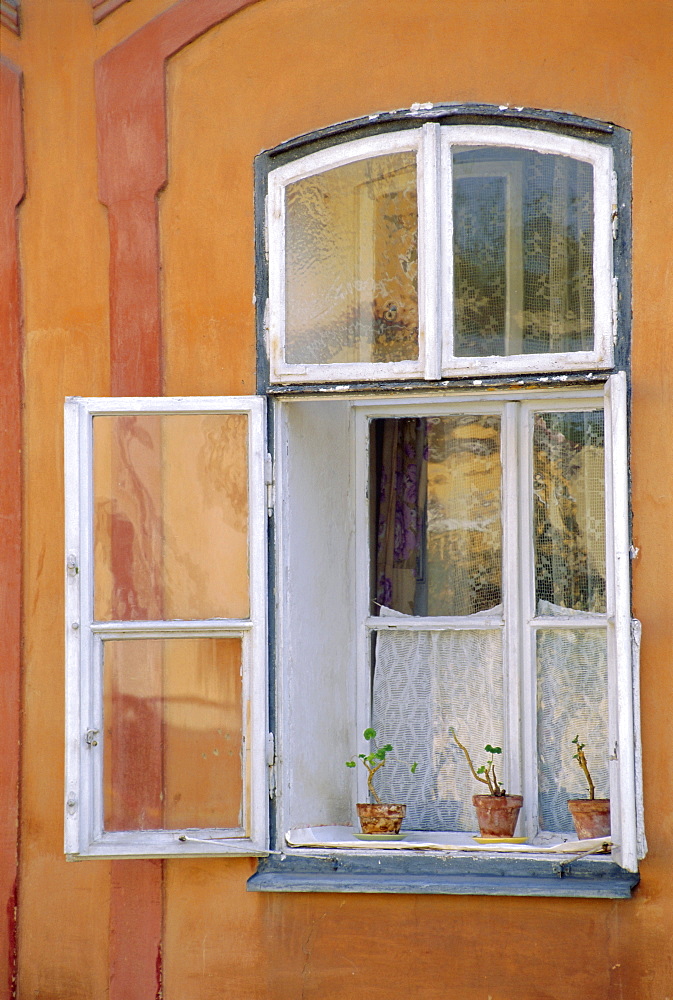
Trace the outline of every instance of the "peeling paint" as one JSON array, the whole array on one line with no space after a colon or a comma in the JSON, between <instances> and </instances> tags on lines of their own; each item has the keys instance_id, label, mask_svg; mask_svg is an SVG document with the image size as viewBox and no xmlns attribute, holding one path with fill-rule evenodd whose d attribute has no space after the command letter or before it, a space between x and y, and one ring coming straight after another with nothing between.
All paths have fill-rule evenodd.
<instances>
[{"instance_id":1,"label":"peeling paint","mask_svg":"<svg viewBox=\"0 0 673 1000\"><path fill-rule=\"evenodd\" d=\"M156 969L156 974L157 990L155 996L155 1000L163 1000L163 965L162 946L160 941L157 948Z\"/></svg>"},{"instance_id":2,"label":"peeling paint","mask_svg":"<svg viewBox=\"0 0 673 1000\"><path fill-rule=\"evenodd\" d=\"M8 960L8 1000L16 1000L17 994L17 957L18 953L17 938L18 896L17 884L15 879L12 891L7 903Z\"/></svg>"}]
</instances>

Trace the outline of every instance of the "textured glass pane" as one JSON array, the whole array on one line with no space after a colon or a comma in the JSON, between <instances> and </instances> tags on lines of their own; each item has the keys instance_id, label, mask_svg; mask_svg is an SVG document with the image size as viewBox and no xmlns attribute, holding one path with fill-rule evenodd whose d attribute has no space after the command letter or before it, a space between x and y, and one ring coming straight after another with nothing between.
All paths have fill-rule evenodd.
<instances>
[{"instance_id":1,"label":"textured glass pane","mask_svg":"<svg viewBox=\"0 0 673 1000\"><path fill-rule=\"evenodd\" d=\"M348 164L288 185L286 192L286 313L285 356L287 363L347 363L376 361L389 362L418 358L418 311L417 298L418 232L415 152L401 152Z\"/></svg>"},{"instance_id":2,"label":"textured glass pane","mask_svg":"<svg viewBox=\"0 0 673 1000\"><path fill-rule=\"evenodd\" d=\"M94 486L95 618L101 620L203 619L213 617L247 617L249 610L248 583L248 519L247 414L145 414L132 416L98 416L94 418Z\"/></svg>"},{"instance_id":3,"label":"textured glass pane","mask_svg":"<svg viewBox=\"0 0 673 1000\"><path fill-rule=\"evenodd\" d=\"M459 415L422 418L389 419L373 421L371 454L373 465L372 511L376 527L376 602L404 613L420 615L467 615L492 608L501 602L501 491L500 420L499 416Z\"/></svg>"},{"instance_id":4,"label":"textured glass pane","mask_svg":"<svg viewBox=\"0 0 673 1000\"><path fill-rule=\"evenodd\" d=\"M453 150L455 349L456 356L490 356L588 350L593 348L593 166L568 157L503 147L463 148Z\"/></svg>"},{"instance_id":5,"label":"textured glass pane","mask_svg":"<svg viewBox=\"0 0 673 1000\"><path fill-rule=\"evenodd\" d=\"M582 412L536 413L533 439L534 529L536 599L577 610L592 612L606 612L604 444L603 411Z\"/></svg>"},{"instance_id":6,"label":"textured glass pane","mask_svg":"<svg viewBox=\"0 0 673 1000\"><path fill-rule=\"evenodd\" d=\"M587 784L579 765L573 758L576 748L571 741L578 735L585 746L585 753L595 786L596 797L609 797L608 770L609 747L608 727L606 634L603 629L564 629L538 629L537 636L537 716L539 807L541 829L560 832L573 830L573 825L567 806L567 799L588 797Z\"/></svg>"},{"instance_id":7,"label":"textured glass pane","mask_svg":"<svg viewBox=\"0 0 673 1000\"><path fill-rule=\"evenodd\" d=\"M477 828L471 795L486 789L473 780L461 751L454 744L449 731L453 727L476 761L483 762L483 748L488 742L502 746L503 727L502 637L499 630L420 632L405 631L401 628L377 633L373 694L372 724L378 735L377 744L392 743L396 760L388 762L375 778L375 786L382 801L407 803L407 813L404 825L407 829L469 831ZM417 772L411 776L408 765L418 762Z\"/></svg>"},{"instance_id":8,"label":"textured glass pane","mask_svg":"<svg viewBox=\"0 0 673 1000\"><path fill-rule=\"evenodd\" d=\"M106 830L169 829L196 827L241 828L242 795L242 733L241 640L236 638L190 638L112 640L104 644L104 824Z\"/></svg>"}]
</instances>

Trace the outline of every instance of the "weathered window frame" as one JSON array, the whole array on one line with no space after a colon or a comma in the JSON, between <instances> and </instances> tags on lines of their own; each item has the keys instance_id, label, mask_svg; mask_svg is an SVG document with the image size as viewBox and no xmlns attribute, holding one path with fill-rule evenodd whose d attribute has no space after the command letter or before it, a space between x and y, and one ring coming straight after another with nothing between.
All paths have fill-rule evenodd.
<instances>
[{"instance_id":1,"label":"weathered window frame","mask_svg":"<svg viewBox=\"0 0 673 1000\"><path fill-rule=\"evenodd\" d=\"M268 269L264 349L267 355L270 384L297 385L321 382L398 380L406 377L429 381L458 376L530 374L561 370L575 371L612 368L616 323L613 277L611 220L617 215L617 189L611 148L581 138L536 130L490 124L442 124L426 122L419 128L362 137L322 148L270 170L265 198L265 241ZM558 154L593 165L594 244L593 249L594 311L594 345L592 350L497 356L459 356L454 353L452 151L455 146L498 147ZM369 157L407 150L417 151L419 259L418 263L419 361L292 364L285 362L285 190L289 184Z\"/></svg>"},{"instance_id":2,"label":"weathered window frame","mask_svg":"<svg viewBox=\"0 0 673 1000\"><path fill-rule=\"evenodd\" d=\"M262 855L268 847L267 715L266 526L266 488L264 482L265 403L261 397L168 397L160 398L70 398L65 403L66 592L66 766L65 853L71 860L89 857L165 857L181 855ZM131 621L95 621L93 607L94 558L93 543L93 420L100 415L151 414L167 415L211 413L246 413L248 420L248 458L250 614L246 619ZM242 639L242 675L243 779L242 828L233 830L211 829L104 831L103 826L103 762L104 740L102 673L104 642L119 639L179 638L186 637L232 637Z\"/></svg>"},{"instance_id":3,"label":"weathered window frame","mask_svg":"<svg viewBox=\"0 0 673 1000\"><path fill-rule=\"evenodd\" d=\"M624 825L627 849L608 859L478 856L387 856L373 851L293 850L286 845L275 802L271 810L276 852L263 861L247 887L252 891L409 892L628 897L638 880L637 862L646 852L643 828L638 721L638 675L639 625L630 621L628 462L628 379L630 339L630 145L628 132L609 124L562 113L481 105L415 105L410 111L381 113L294 139L258 157L256 173L257 224L258 391L278 399L320 398L345 392L359 395L391 387L410 394L423 378L427 387L450 395L471 386L481 391L518 386L522 390L570 386L596 386L612 373L622 373L607 389L606 409L612 416L612 436L617 445L610 461L621 470L614 500L618 587L618 627L624 655L620 655L613 695L619 703L619 737L629 747L620 791L628 800ZM283 319L270 291L281 278L274 270L274 218L282 183L267 203L268 181L278 167L289 165L287 176L302 176L297 160L307 154L326 154L318 162L338 162L340 144L354 146L355 140L422 128L437 135L429 126L441 126L441 138L432 142L446 156L451 143L484 134L483 126L491 126L493 141L507 145L519 129L523 147L588 153L598 167L600 196L594 200L601 234L594 249L594 272L599 300L595 352L521 358L457 359L444 347L444 366L432 376L426 367L407 378L369 368L339 379L335 386L325 364L297 374L278 366ZM272 655L272 713L282 745L283 691L282 670L277 661L281 626ZM437 242L450 240L450 213L444 211ZM269 367L269 331L276 339L276 355ZM424 287L438 287L436 265ZM447 328L446 317L437 321L436 329ZM278 761L288 750L280 744Z\"/></svg>"}]
</instances>

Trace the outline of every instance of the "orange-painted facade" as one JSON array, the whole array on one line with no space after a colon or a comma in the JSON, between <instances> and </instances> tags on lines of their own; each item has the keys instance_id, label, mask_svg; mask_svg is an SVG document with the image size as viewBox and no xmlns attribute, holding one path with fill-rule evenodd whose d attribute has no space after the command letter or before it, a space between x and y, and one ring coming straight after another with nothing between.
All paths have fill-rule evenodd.
<instances>
[{"instance_id":1,"label":"orange-painted facade","mask_svg":"<svg viewBox=\"0 0 673 1000\"><path fill-rule=\"evenodd\" d=\"M0 835L0 996L54 1000L297 1000L350 1000L358 995L426 1000L649 1000L673 999L673 758L669 748L673 598L673 456L668 429L673 418L673 362L669 347L673 294L673 189L670 183L673 8L669 2L487 0L471 5L452 0L153 0L91 4L91 0L21 0L19 32L0 26L0 315L3 349L0 358L0 562L2 569ZM633 333L632 466L634 614L644 623L641 668L644 800L649 851L631 900L438 896L245 893L255 859L66 862L63 853L63 398L70 395L223 395L255 392L253 158L261 149L341 120L426 102L474 102L561 110L615 123L631 131L633 144Z\"/></svg>"}]
</instances>

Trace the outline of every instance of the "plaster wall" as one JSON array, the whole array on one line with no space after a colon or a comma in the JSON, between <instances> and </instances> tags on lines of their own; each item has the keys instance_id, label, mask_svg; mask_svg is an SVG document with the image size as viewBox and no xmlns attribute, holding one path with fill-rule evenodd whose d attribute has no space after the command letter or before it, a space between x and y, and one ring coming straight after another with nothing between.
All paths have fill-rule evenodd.
<instances>
[{"instance_id":1,"label":"plaster wall","mask_svg":"<svg viewBox=\"0 0 673 1000\"><path fill-rule=\"evenodd\" d=\"M245 883L256 863L245 859L165 861L161 881L161 989L166 1000L297 1000L349 1000L356 995L443 1000L661 1000L673 998L673 810L658 805L660 789L673 790L673 765L668 748L673 640L671 633L673 460L668 429L673 415L673 370L668 321L673 309L673 197L670 181L671 137L666 127L673 94L671 59L673 8L669 2L488 0L472 5L450 0L263 0L243 9L181 49L166 62L167 183L157 198L160 259L161 356L152 360L165 394L230 394L254 392L253 159L256 153L292 136L345 119L422 102L477 102L557 109L615 122L633 131L633 446L634 612L643 621L642 692L645 803L649 849L640 885L630 901L458 897L246 894ZM23 70L26 196L19 210L23 393L23 622L18 935L18 997L113 999L109 946L118 923L110 904L119 870L101 860L68 865L62 856L63 686L62 402L65 395L107 395L110 391L109 231L106 208L99 202L94 61L171 5L167 0L131 0L94 28L87 0L24 0L22 38L0 28L1 52Z\"/></svg>"}]
</instances>

